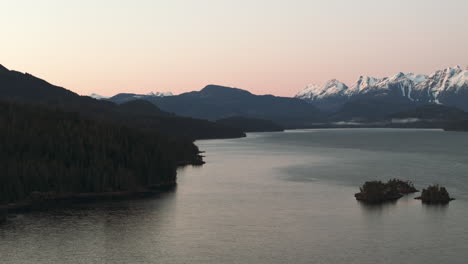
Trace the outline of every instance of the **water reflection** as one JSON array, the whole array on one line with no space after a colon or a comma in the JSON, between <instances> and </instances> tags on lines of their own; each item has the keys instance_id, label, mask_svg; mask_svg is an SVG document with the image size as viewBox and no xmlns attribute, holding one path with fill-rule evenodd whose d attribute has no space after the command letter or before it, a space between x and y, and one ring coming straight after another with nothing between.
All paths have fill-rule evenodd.
<instances>
[{"instance_id":1,"label":"water reflection","mask_svg":"<svg viewBox=\"0 0 468 264\"><path fill-rule=\"evenodd\" d=\"M395 208L398 203L398 201L394 200L396 201L390 201L380 204L371 204L363 202L357 201L356 201L359 205L361 210L364 214L365 215L375 216L376 215L382 215L386 214L391 210Z\"/></svg>"},{"instance_id":2,"label":"water reflection","mask_svg":"<svg viewBox=\"0 0 468 264\"><path fill-rule=\"evenodd\" d=\"M445 215L446 214L448 209L449 209L450 203L444 204L430 204L422 203L422 208L425 213L429 216L439 215L441 214ZM454 202L453 200L452 202Z\"/></svg>"},{"instance_id":3,"label":"water reflection","mask_svg":"<svg viewBox=\"0 0 468 264\"><path fill-rule=\"evenodd\" d=\"M73 207L21 215L0 227L0 262L9 264L68 263L183 263L206 264L231 263L396 263L464 263L468 252L466 220L468 216L468 205L465 199L456 200L448 206L428 206L408 195L395 202L378 205L360 204L353 196L363 182L377 178L387 180L399 175L406 175L419 187L435 182L446 185L457 199L467 192L468 181L465 175L468 165L463 162L468 146L468 134L457 134L450 136L441 131L413 131L359 130L317 131L313 132L264 134L237 140L218 140L197 142L201 150L205 150L207 165L197 168L189 166L179 169L177 188L172 191L145 198L77 205Z\"/></svg>"}]
</instances>

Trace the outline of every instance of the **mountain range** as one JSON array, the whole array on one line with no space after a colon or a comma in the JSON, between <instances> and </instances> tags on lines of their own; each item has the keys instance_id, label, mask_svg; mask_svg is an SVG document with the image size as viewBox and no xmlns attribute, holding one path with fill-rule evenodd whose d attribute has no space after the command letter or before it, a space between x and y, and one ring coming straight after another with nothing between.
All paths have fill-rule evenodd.
<instances>
[{"instance_id":1,"label":"mountain range","mask_svg":"<svg viewBox=\"0 0 468 264\"><path fill-rule=\"evenodd\" d=\"M123 103L128 101L142 99L140 100L145 100L150 99L156 97L163 97L172 96L174 95L170 92L151 92L147 94L122 93L115 96L113 96L113 101L117 103ZM95 99L101 100L105 99L109 99L111 97L107 97L94 93L93 93L89 95L89 96Z\"/></svg>"},{"instance_id":2,"label":"mountain range","mask_svg":"<svg viewBox=\"0 0 468 264\"><path fill-rule=\"evenodd\" d=\"M179 94L153 92L148 94L123 93L110 97L104 97L94 94L93 98L86 96L80 96L73 92L51 84L30 74L11 71L0 65L0 99L32 103L61 108L71 112L77 112L89 118L122 123L145 129L155 129L165 133L197 139L219 137L236 137L244 135L238 128L243 128L244 132L252 129L294 128L315 127L319 125L344 121L363 123L387 121L399 113L413 113L422 117L426 120L433 120L432 115L438 120L441 116L448 120L466 119L464 115L449 107L454 107L468 111L468 70L457 66L437 71L430 75L419 75L411 73L399 73L391 77L377 78L362 75L353 85L349 86L335 79L327 82L323 86L311 85L292 98L269 95L256 95L242 89L216 85L209 85L200 90ZM446 107L434 108L424 108L425 105L438 105ZM255 122L264 124L258 128L252 126ZM274 125L263 122L272 121Z\"/></svg>"},{"instance_id":3,"label":"mountain range","mask_svg":"<svg viewBox=\"0 0 468 264\"><path fill-rule=\"evenodd\" d=\"M185 93L179 95L158 97L152 96L145 96L139 95L141 99L146 100L156 105L164 111L173 113L177 115L213 121L233 117L242 117L266 120L270 120L284 127L301 127L310 122L315 122L321 118L321 113L314 105L297 98L282 97L270 95L256 95L241 89L215 85L208 85L201 90ZM116 103L120 103L130 100L136 96L132 94L118 94L106 100Z\"/></svg>"},{"instance_id":4,"label":"mountain range","mask_svg":"<svg viewBox=\"0 0 468 264\"><path fill-rule=\"evenodd\" d=\"M429 104L451 106L468 112L468 68L463 70L460 66L456 66L437 71L430 75L407 73L401 72L389 77L379 78L361 75L355 83L348 85L335 79L330 80L323 85L310 85L298 93L293 98L268 95L256 95L242 89L216 85L209 85L201 90L176 95L162 93L144 94L123 93L104 99L118 104L139 99L148 101L154 104L164 111L173 113L178 115L214 121L232 117L243 117L257 119L270 120L286 128L307 127L312 124L327 122L346 121L371 122L388 119L393 114L404 112Z\"/></svg>"},{"instance_id":5,"label":"mountain range","mask_svg":"<svg viewBox=\"0 0 468 264\"><path fill-rule=\"evenodd\" d=\"M143 100L137 98L118 104L105 100L97 100L87 96L81 96L73 92L61 87L53 85L28 73L22 73L17 71L9 70L0 64L0 100L7 101L17 102L25 104L32 104L54 109L59 109L63 111L77 113L84 118L113 123L147 131L154 131L168 135L172 137L181 137L191 139L222 138L239 137L246 136L241 130L206 120L196 119L188 117L181 117L174 114L163 111L155 105Z\"/></svg>"},{"instance_id":6,"label":"mountain range","mask_svg":"<svg viewBox=\"0 0 468 264\"><path fill-rule=\"evenodd\" d=\"M132 94L121 94L108 98L96 95L82 96L29 74L10 70L0 65L0 128L0 158L0 169L4 172L0 178L0 186L9 191L0 192L0 205L39 199L44 195L54 199L72 194L130 193L151 191L175 186L177 166L189 164L199 165L203 163L194 139L244 137L246 132L269 131L281 131L285 128L326 127L354 126L359 123L369 127L407 127L444 128L450 130L468 130L468 113L457 108L467 109L467 71L458 67L445 69L428 76L401 73L388 78L378 79L370 77L362 77L350 87L336 80L329 81L324 87L310 86L295 98L281 97L270 95L256 95L241 89L215 85L209 85L201 90L178 95L154 93L144 95ZM360 118L369 122L354 122ZM335 120L352 120L339 122Z\"/></svg>"},{"instance_id":7,"label":"mountain range","mask_svg":"<svg viewBox=\"0 0 468 264\"><path fill-rule=\"evenodd\" d=\"M353 108L365 108L366 111L376 108L379 113L381 108L387 108L387 112L403 111L412 107L428 104L440 104L457 107L466 111L468 110L468 68L463 69L459 66L455 66L440 70L428 75L401 72L389 77L380 78L376 78L368 76L360 76L355 83L349 86L335 79L328 81L322 86L314 85L310 85L298 93L294 97L308 101L324 111L334 112L338 112L338 116L344 117L343 112L352 113L346 117L364 114L356 112ZM368 114L372 114L371 110Z\"/></svg>"},{"instance_id":8,"label":"mountain range","mask_svg":"<svg viewBox=\"0 0 468 264\"><path fill-rule=\"evenodd\" d=\"M181 117L163 111L153 104L143 100L135 100L119 104L80 95L63 88L53 85L30 74L10 70L0 65L0 171L0 210L42 208L61 200L74 201L83 199L90 201L111 197L127 197L145 194L149 194L175 186L178 165L200 165L204 163L198 147L194 143L194 139L210 138L241 137L246 135L240 129L205 120Z\"/></svg>"}]
</instances>

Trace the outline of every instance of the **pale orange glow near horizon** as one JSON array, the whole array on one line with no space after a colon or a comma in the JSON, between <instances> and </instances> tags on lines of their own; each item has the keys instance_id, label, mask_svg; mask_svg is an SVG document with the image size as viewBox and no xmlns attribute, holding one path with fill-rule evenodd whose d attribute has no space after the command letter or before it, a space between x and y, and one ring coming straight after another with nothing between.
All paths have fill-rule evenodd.
<instances>
[{"instance_id":1,"label":"pale orange glow near horizon","mask_svg":"<svg viewBox=\"0 0 468 264\"><path fill-rule=\"evenodd\" d=\"M153 91L180 93L200 89L211 83L245 89L257 94L292 96L309 83L321 84L334 77L350 85L361 75L383 77L402 71L428 74L436 70L455 65L468 66L468 1L456 0L441 1L431 0L400 1L342 0L319 1L307 0L286 1L206 0L139 1L121 0L84 1L32 0L0 1L1 44L0 63L7 68L29 73L83 95L94 93L110 96L121 92L146 93Z\"/></svg>"}]
</instances>

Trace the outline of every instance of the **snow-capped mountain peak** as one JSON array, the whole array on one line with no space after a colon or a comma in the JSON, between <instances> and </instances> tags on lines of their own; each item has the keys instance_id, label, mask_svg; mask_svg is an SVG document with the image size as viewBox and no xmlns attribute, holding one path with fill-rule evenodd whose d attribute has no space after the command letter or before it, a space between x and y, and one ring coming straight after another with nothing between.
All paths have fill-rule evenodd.
<instances>
[{"instance_id":1,"label":"snow-capped mountain peak","mask_svg":"<svg viewBox=\"0 0 468 264\"><path fill-rule=\"evenodd\" d=\"M418 84L425 81L428 77L427 75L421 74L408 73L407 75L406 73L407 78L411 80L416 84Z\"/></svg>"},{"instance_id":2,"label":"snow-capped mountain peak","mask_svg":"<svg viewBox=\"0 0 468 264\"><path fill-rule=\"evenodd\" d=\"M400 72L390 77L386 77L380 80L376 85L378 85L382 86L382 84L386 84L393 83L397 82L410 81L414 84L417 84L422 82L426 80L428 77L427 75L410 73L406 74L402 72Z\"/></svg>"},{"instance_id":3,"label":"snow-capped mountain peak","mask_svg":"<svg viewBox=\"0 0 468 264\"><path fill-rule=\"evenodd\" d=\"M105 96L104 96L94 93L93 93L89 95L89 97L99 100L106 99L110 98Z\"/></svg>"},{"instance_id":4,"label":"snow-capped mountain peak","mask_svg":"<svg viewBox=\"0 0 468 264\"><path fill-rule=\"evenodd\" d=\"M464 85L468 85L468 67L467 69L459 71L453 75L451 77L448 85L450 89L450 87L454 87L458 90L464 86Z\"/></svg>"},{"instance_id":5,"label":"snow-capped mountain peak","mask_svg":"<svg viewBox=\"0 0 468 264\"><path fill-rule=\"evenodd\" d=\"M344 92L348 89L347 85L335 79L333 79L328 81L322 86L321 86L314 84L309 85L303 90L299 92L296 96L298 98L306 99L310 99L312 100L331 96L336 95L343 95Z\"/></svg>"},{"instance_id":6,"label":"snow-capped mountain peak","mask_svg":"<svg viewBox=\"0 0 468 264\"><path fill-rule=\"evenodd\" d=\"M347 88L347 86L343 83L336 79L332 79L332 80L327 81L324 86L325 89L336 88L340 90L343 90Z\"/></svg>"},{"instance_id":7,"label":"snow-capped mountain peak","mask_svg":"<svg viewBox=\"0 0 468 264\"><path fill-rule=\"evenodd\" d=\"M357 81L349 87L345 84L335 80L330 80L324 86L310 85L296 95L297 98L311 101L324 108L333 103L335 107L359 96L373 97L375 96L393 98L400 96L418 104L430 103L445 104L459 107L468 110L468 68L463 68L458 65L453 67L448 67L437 71L428 76L423 74L407 73L400 72L394 75L380 79L364 75L359 77Z\"/></svg>"},{"instance_id":8,"label":"snow-capped mountain peak","mask_svg":"<svg viewBox=\"0 0 468 264\"><path fill-rule=\"evenodd\" d=\"M319 95L320 97L324 97L332 95L342 95L348 88L349 87L345 84L336 79L332 79L325 83L325 84L322 89L322 91Z\"/></svg>"},{"instance_id":9,"label":"snow-capped mountain peak","mask_svg":"<svg viewBox=\"0 0 468 264\"><path fill-rule=\"evenodd\" d=\"M174 95L170 92L151 92L145 95L149 96L160 97L172 96Z\"/></svg>"},{"instance_id":10,"label":"snow-capped mountain peak","mask_svg":"<svg viewBox=\"0 0 468 264\"><path fill-rule=\"evenodd\" d=\"M427 80L419 84L418 87L420 90L424 89L428 89L428 92L432 92L433 96L437 96L440 92L449 89L454 88L454 86L463 86L467 78L464 78L464 70L458 65L454 67L449 67L445 69L436 71L427 78Z\"/></svg>"},{"instance_id":11,"label":"snow-capped mountain peak","mask_svg":"<svg viewBox=\"0 0 468 264\"><path fill-rule=\"evenodd\" d=\"M349 90L350 95L351 94L354 94L362 92L362 91L373 87L380 81L382 81L380 79L368 76L360 76L358 80L353 84Z\"/></svg>"},{"instance_id":12,"label":"snow-capped mountain peak","mask_svg":"<svg viewBox=\"0 0 468 264\"><path fill-rule=\"evenodd\" d=\"M295 95L296 98L307 99L311 99L316 95L322 91L322 87L320 85L314 84L309 84L302 90Z\"/></svg>"},{"instance_id":13,"label":"snow-capped mountain peak","mask_svg":"<svg viewBox=\"0 0 468 264\"><path fill-rule=\"evenodd\" d=\"M389 79L392 79L394 80L405 77L407 76L402 72L400 72L396 74Z\"/></svg>"}]
</instances>

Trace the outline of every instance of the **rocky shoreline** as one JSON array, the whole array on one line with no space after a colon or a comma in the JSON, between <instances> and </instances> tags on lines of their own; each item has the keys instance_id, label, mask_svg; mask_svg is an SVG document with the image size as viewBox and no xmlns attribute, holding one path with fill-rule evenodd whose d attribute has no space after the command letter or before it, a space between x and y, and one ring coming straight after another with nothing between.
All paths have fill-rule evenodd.
<instances>
[{"instance_id":1,"label":"rocky shoreline","mask_svg":"<svg viewBox=\"0 0 468 264\"><path fill-rule=\"evenodd\" d=\"M432 185L427 188L422 190L421 195L421 196L414 198L420 200L424 203L427 204L446 204L455 199L451 197L445 187L444 187L437 185Z\"/></svg>"},{"instance_id":2,"label":"rocky shoreline","mask_svg":"<svg viewBox=\"0 0 468 264\"><path fill-rule=\"evenodd\" d=\"M359 201L376 204L376 203L380 203L397 200L405 195L413 193L418 192L418 191L410 181L404 181L397 179L392 179L385 183L380 181L371 181L365 182L363 186L360 187L360 192L355 194L355 198Z\"/></svg>"},{"instance_id":3,"label":"rocky shoreline","mask_svg":"<svg viewBox=\"0 0 468 264\"><path fill-rule=\"evenodd\" d=\"M23 213L23 212L38 211L65 205L69 205L74 203L103 201L108 200L120 200L144 197L152 196L163 192L172 190L176 188L178 182L174 181L161 184L144 187L140 187L132 190L99 192L91 193L73 193L69 192L65 193L49 192L34 192L30 194L28 198L23 200L5 204L0 204L0 224L6 222L8 214ZM202 153L204 151L200 151L190 160L178 161L178 167L182 167L190 165L195 166L200 166L205 164Z\"/></svg>"},{"instance_id":4,"label":"rocky shoreline","mask_svg":"<svg viewBox=\"0 0 468 264\"><path fill-rule=\"evenodd\" d=\"M152 196L167 191L175 189L177 185L174 181L170 183L127 191L115 191L95 193L61 193L47 192L49 193L37 192L31 193L28 199L12 203L0 205L0 223L5 222L7 218L8 214L23 213L23 212L38 211L64 205L69 205L75 203L95 202L109 200L119 200Z\"/></svg>"},{"instance_id":5,"label":"rocky shoreline","mask_svg":"<svg viewBox=\"0 0 468 264\"><path fill-rule=\"evenodd\" d=\"M360 188L360 192L354 195L357 201L372 204L379 204L397 200L402 197L409 194L419 192L410 181L404 181L397 179L392 179L385 183L381 181L367 181ZM451 197L445 187L437 185L432 185L421 191L421 195L415 198L426 204L446 204L455 199Z\"/></svg>"}]
</instances>

